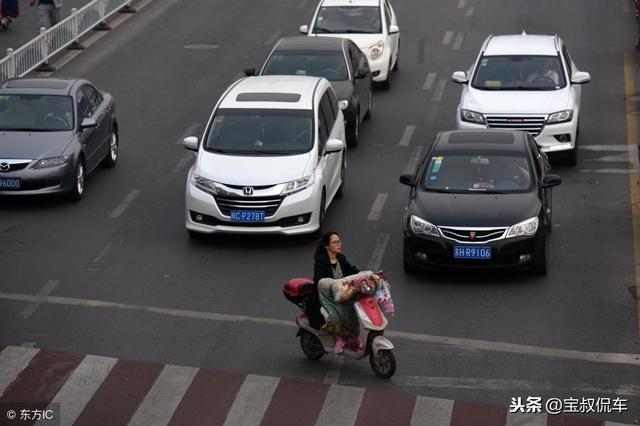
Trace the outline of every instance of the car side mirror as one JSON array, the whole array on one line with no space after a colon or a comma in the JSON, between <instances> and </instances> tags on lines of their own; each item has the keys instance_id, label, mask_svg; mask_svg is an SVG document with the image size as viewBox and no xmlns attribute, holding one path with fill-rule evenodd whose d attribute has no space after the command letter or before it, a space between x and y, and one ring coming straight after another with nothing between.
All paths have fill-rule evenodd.
<instances>
[{"instance_id":1,"label":"car side mirror","mask_svg":"<svg viewBox=\"0 0 640 426\"><path fill-rule=\"evenodd\" d=\"M404 174L399 177L399 182L405 185L412 187L416 186L416 181L414 175Z\"/></svg>"},{"instance_id":2,"label":"car side mirror","mask_svg":"<svg viewBox=\"0 0 640 426\"><path fill-rule=\"evenodd\" d=\"M326 144L325 149L325 154L342 151L345 147L345 145L343 141L338 139L329 139Z\"/></svg>"},{"instance_id":3,"label":"car side mirror","mask_svg":"<svg viewBox=\"0 0 640 426\"><path fill-rule=\"evenodd\" d=\"M302 34L308 34L309 30L308 25L301 25L299 28L299 32Z\"/></svg>"},{"instance_id":4,"label":"car side mirror","mask_svg":"<svg viewBox=\"0 0 640 426\"><path fill-rule=\"evenodd\" d=\"M453 82L460 84L467 84L469 80L468 79L465 71L457 71L453 72L451 77Z\"/></svg>"},{"instance_id":5,"label":"car side mirror","mask_svg":"<svg viewBox=\"0 0 640 426\"><path fill-rule=\"evenodd\" d=\"M249 77L251 76L255 76L256 74L256 69L252 67L250 68L245 68L244 71L245 76Z\"/></svg>"},{"instance_id":6,"label":"car side mirror","mask_svg":"<svg viewBox=\"0 0 640 426\"><path fill-rule=\"evenodd\" d=\"M186 149L194 151L198 151L199 143L199 141L197 137L193 136L188 136L190 137L185 137L183 140L183 145Z\"/></svg>"},{"instance_id":7,"label":"car side mirror","mask_svg":"<svg viewBox=\"0 0 640 426\"><path fill-rule=\"evenodd\" d=\"M96 128L97 126L97 121L93 118L87 117L82 119L80 126L81 129Z\"/></svg>"},{"instance_id":8,"label":"car side mirror","mask_svg":"<svg viewBox=\"0 0 640 426\"><path fill-rule=\"evenodd\" d=\"M543 178L542 185L543 188L547 188L557 186L561 184L561 178L557 175L547 175Z\"/></svg>"},{"instance_id":9,"label":"car side mirror","mask_svg":"<svg viewBox=\"0 0 640 426\"><path fill-rule=\"evenodd\" d=\"M370 74L370 70L367 68L358 68L356 72L354 77L357 79L365 78Z\"/></svg>"},{"instance_id":10,"label":"car side mirror","mask_svg":"<svg viewBox=\"0 0 640 426\"><path fill-rule=\"evenodd\" d=\"M571 83L574 84L583 84L588 83L591 79L590 73L586 72L579 71L574 73L571 79Z\"/></svg>"},{"instance_id":11,"label":"car side mirror","mask_svg":"<svg viewBox=\"0 0 640 426\"><path fill-rule=\"evenodd\" d=\"M400 31L398 26L396 25L390 25L389 29L388 34L396 34Z\"/></svg>"}]
</instances>

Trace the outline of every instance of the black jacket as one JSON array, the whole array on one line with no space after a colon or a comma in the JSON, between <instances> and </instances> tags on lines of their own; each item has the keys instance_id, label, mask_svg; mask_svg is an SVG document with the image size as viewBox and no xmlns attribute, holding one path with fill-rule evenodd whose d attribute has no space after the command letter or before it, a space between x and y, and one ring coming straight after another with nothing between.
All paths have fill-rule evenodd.
<instances>
[{"instance_id":1,"label":"black jacket","mask_svg":"<svg viewBox=\"0 0 640 426\"><path fill-rule=\"evenodd\" d=\"M316 285L317 285L320 279L325 278L333 278L333 270L327 253L325 252L315 258L314 269L314 275L313 279ZM358 268L348 262L346 258L343 254L338 254L337 257L341 269L345 277L360 272Z\"/></svg>"}]
</instances>

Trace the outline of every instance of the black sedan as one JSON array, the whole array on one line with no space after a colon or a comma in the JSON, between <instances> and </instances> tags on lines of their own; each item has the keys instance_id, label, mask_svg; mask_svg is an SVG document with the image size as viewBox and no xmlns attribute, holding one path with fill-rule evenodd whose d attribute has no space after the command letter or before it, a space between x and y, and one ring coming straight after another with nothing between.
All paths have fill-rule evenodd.
<instances>
[{"instance_id":1,"label":"black sedan","mask_svg":"<svg viewBox=\"0 0 640 426\"><path fill-rule=\"evenodd\" d=\"M86 175L101 164L107 167L114 167L118 158L118 124L116 118L114 101L111 95L101 91L86 80L68 80L48 78L20 78L7 81L0 88L0 196L54 194L64 194L77 201L84 195Z\"/></svg>"},{"instance_id":2,"label":"black sedan","mask_svg":"<svg viewBox=\"0 0 640 426\"><path fill-rule=\"evenodd\" d=\"M405 271L414 272L424 267L526 267L538 274L547 274L549 233L551 229L552 187L561 184L559 176L547 174L550 168L547 156L540 151L533 138L527 133L518 131L460 130L439 133L430 149L421 160L414 175L401 175L400 182L411 187L404 223L404 251L403 256Z\"/></svg>"},{"instance_id":3,"label":"black sedan","mask_svg":"<svg viewBox=\"0 0 640 426\"><path fill-rule=\"evenodd\" d=\"M359 139L359 131L362 120L370 118L372 110L372 98L371 94L372 76L366 56L351 40L345 38L323 37L302 37L289 37L280 39L270 53L260 71L258 75L305 75L323 77L330 81L338 99L345 118L346 133L348 146L357 146ZM247 69L244 74L251 75L256 74L254 69Z\"/></svg>"}]
</instances>

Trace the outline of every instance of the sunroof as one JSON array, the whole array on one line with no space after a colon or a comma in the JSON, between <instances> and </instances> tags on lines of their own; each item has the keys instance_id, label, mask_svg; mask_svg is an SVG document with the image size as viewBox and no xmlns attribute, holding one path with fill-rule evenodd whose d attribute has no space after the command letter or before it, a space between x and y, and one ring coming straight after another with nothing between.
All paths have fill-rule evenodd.
<instances>
[{"instance_id":1,"label":"sunroof","mask_svg":"<svg viewBox=\"0 0 640 426\"><path fill-rule=\"evenodd\" d=\"M479 142L484 143L507 144L514 144L514 139L513 134L506 132L499 132L484 131L480 132L469 132L451 133L449 137L448 143L452 144L461 143L477 143Z\"/></svg>"},{"instance_id":2,"label":"sunroof","mask_svg":"<svg viewBox=\"0 0 640 426\"><path fill-rule=\"evenodd\" d=\"M242 93L237 95L236 101L241 102L298 102L302 96L300 94L288 93L276 93L260 92L252 93Z\"/></svg>"}]
</instances>

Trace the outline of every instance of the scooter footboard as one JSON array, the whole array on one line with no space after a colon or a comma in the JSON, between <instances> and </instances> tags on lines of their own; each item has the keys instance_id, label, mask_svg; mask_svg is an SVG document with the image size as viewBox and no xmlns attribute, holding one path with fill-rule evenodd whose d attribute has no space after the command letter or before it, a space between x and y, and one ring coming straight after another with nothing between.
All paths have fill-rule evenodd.
<instances>
[{"instance_id":1,"label":"scooter footboard","mask_svg":"<svg viewBox=\"0 0 640 426\"><path fill-rule=\"evenodd\" d=\"M394 348L393 344L385 337L381 335L379 335L374 337L371 343L371 347L374 352L375 353L376 353L381 350L390 350Z\"/></svg>"}]
</instances>

